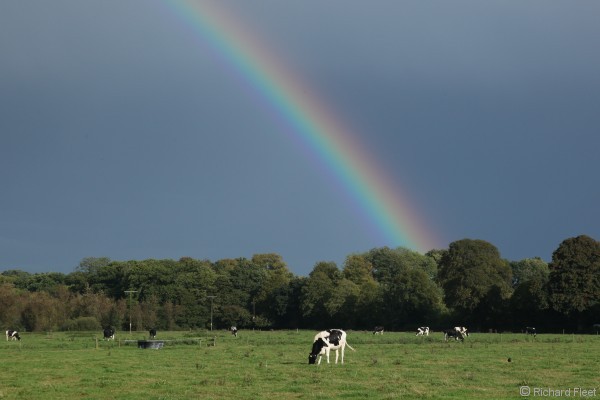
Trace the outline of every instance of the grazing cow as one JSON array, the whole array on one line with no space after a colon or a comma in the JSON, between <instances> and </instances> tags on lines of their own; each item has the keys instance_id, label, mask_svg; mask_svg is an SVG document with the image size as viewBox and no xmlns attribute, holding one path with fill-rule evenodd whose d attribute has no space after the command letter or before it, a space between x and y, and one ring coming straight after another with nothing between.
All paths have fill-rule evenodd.
<instances>
[{"instance_id":1,"label":"grazing cow","mask_svg":"<svg viewBox=\"0 0 600 400\"><path fill-rule=\"evenodd\" d=\"M155 339L157 333L155 328L153 328L149 330L149 335L150 339Z\"/></svg>"},{"instance_id":2,"label":"grazing cow","mask_svg":"<svg viewBox=\"0 0 600 400\"><path fill-rule=\"evenodd\" d=\"M309 364L315 364L318 355L318 360L317 365L320 365L323 353L327 358L327 363L329 363L329 355L331 350L335 350L336 354L336 358L335 362L337 365L338 359L338 350L341 350L341 364L344 364L344 354L345 346L348 346L351 350L356 351L346 342L346 332L339 329L329 329L331 330L322 331L315 335L312 350L309 356Z\"/></svg>"},{"instance_id":3,"label":"grazing cow","mask_svg":"<svg viewBox=\"0 0 600 400\"><path fill-rule=\"evenodd\" d=\"M416 329L418 330L417 331L416 336L428 336L429 334L429 327L420 327Z\"/></svg>"},{"instance_id":4,"label":"grazing cow","mask_svg":"<svg viewBox=\"0 0 600 400\"><path fill-rule=\"evenodd\" d=\"M444 337L445 341L448 341L448 338L453 337L456 339L454 340L459 340L464 341L465 334L459 330L453 329L448 329L442 332L444 332Z\"/></svg>"},{"instance_id":5,"label":"grazing cow","mask_svg":"<svg viewBox=\"0 0 600 400\"><path fill-rule=\"evenodd\" d=\"M534 327L526 327L525 330L526 335L533 335L535 339L536 335L536 328Z\"/></svg>"},{"instance_id":6,"label":"grazing cow","mask_svg":"<svg viewBox=\"0 0 600 400\"><path fill-rule=\"evenodd\" d=\"M237 337L237 334L238 330L236 326L232 326L230 329L231 333L236 337Z\"/></svg>"},{"instance_id":7,"label":"grazing cow","mask_svg":"<svg viewBox=\"0 0 600 400\"><path fill-rule=\"evenodd\" d=\"M462 334L463 338L469 336L469 334L466 327L454 327L454 329L458 332Z\"/></svg>"},{"instance_id":8,"label":"grazing cow","mask_svg":"<svg viewBox=\"0 0 600 400\"><path fill-rule=\"evenodd\" d=\"M379 334L383 335L384 329L384 327L382 326L375 326L373 330L373 334Z\"/></svg>"},{"instance_id":9,"label":"grazing cow","mask_svg":"<svg viewBox=\"0 0 600 400\"><path fill-rule=\"evenodd\" d=\"M7 341L12 340L16 340L20 341L21 339L19 335L18 331L14 330L7 330L6 333L6 337Z\"/></svg>"},{"instance_id":10,"label":"grazing cow","mask_svg":"<svg viewBox=\"0 0 600 400\"><path fill-rule=\"evenodd\" d=\"M108 327L103 330L103 335L105 340L114 340L115 336L115 332L113 328Z\"/></svg>"}]
</instances>

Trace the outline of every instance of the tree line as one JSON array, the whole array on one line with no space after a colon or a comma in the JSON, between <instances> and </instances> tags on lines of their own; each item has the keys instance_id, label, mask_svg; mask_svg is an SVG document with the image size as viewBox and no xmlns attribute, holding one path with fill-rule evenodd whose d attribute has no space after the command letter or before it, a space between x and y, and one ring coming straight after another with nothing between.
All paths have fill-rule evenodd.
<instances>
[{"instance_id":1,"label":"tree line","mask_svg":"<svg viewBox=\"0 0 600 400\"><path fill-rule=\"evenodd\" d=\"M106 326L122 329L145 330L151 328L162 330L199 329L213 327L220 329L234 325L243 329L319 329L333 327L349 329L371 329L376 325L383 325L388 330L410 330L423 325L438 329L456 325L467 325L471 330L490 331L518 331L527 326L537 326L537 330L583 332L592 330L592 325L600 323L600 242L584 235L565 239L554 252L550 264L539 258L510 261L503 259L495 246L483 240L464 239L451 243L447 249L433 250L423 254L404 248L374 248L367 252L348 255L340 269L334 262L318 261L308 276L293 275L279 254L257 254L249 258L222 259L215 262L184 257L178 260L113 261L105 257L84 258L72 273L29 273L16 269L0 273L0 323L7 328L29 331L77 330L96 330Z\"/></svg>"}]
</instances>

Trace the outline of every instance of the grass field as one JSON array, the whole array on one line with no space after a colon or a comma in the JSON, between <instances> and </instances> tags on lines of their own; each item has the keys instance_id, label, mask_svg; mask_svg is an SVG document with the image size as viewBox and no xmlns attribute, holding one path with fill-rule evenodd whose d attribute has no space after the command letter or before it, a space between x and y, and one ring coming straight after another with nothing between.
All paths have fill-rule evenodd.
<instances>
[{"instance_id":1,"label":"grass field","mask_svg":"<svg viewBox=\"0 0 600 400\"><path fill-rule=\"evenodd\" d=\"M331 364L307 365L314 331L278 331L266 332L241 330L237 338L225 331L205 332L159 332L157 339L167 340L163 349L138 349L136 343L124 339L146 339L146 332L128 333L117 332L117 341L103 342L101 332L22 334L22 341L1 342L0 353L4 368L0 377L0 399L318 399L347 398L394 399L403 398L492 399L521 398L520 387L529 386L533 397L535 389L570 390L571 398L600 398L600 335L538 335L536 339L520 334L473 334L463 342L444 342L441 332L433 332L429 338L415 337L413 333L388 332L375 336L368 332L348 331L348 341L357 352L346 349L345 365L333 364L336 355L332 354ZM588 389L587 396L576 395L574 388Z\"/></svg>"}]
</instances>

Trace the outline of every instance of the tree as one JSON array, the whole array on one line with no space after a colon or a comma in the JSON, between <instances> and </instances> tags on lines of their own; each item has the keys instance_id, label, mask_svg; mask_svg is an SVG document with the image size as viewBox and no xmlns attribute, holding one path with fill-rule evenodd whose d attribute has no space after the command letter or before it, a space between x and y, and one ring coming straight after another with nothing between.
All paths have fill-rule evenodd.
<instances>
[{"instance_id":1,"label":"tree","mask_svg":"<svg viewBox=\"0 0 600 400\"><path fill-rule=\"evenodd\" d=\"M491 321L496 317L489 308L493 303L495 309L501 308L496 302L508 299L511 294L511 283L512 275L508 262L500 258L499 252L495 246L482 240L463 239L450 244L448 252L443 255L438 273L438 279L444 291L446 304L458 312L458 317L466 320Z\"/></svg>"},{"instance_id":2,"label":"tree","mask_svg":"<svg viewBox=\"0 0 600 400\"><path fill-rule=\"evenodd\" d=\"M282 290L281 296L285 296L286 309L284 314L280 318L280 325L286 325L290 328L295 328L306 327L302 314L301 307L303 289L309 278L300 276L292 278L287 288Z\"/></svg>"},{"instance_id":3,"label":"tree","mask_svg":"<svg viewBox=\"0 0 600 400\"><path fill-rule=\"evenodd\" d=\"M390 282L396 274L407 267L405 258L403 257L401 252L385 247L377 248L371 250L364 255L365 257L370 263L372 265L374 278L380 283Z\"/></svg>"},{"instance_id":4,"label":"tree","mask_svg":"<svg viewBox=\"0 0 600 400\"><path fill-rule=\"evenodd\" d=\"M423 255L413 250L406 248L400 247L394 250L394 251L398 253L400 260L402 260L402 264L408 267L413 269L422 271L426 273L430 280L434 280L437 275L437 264L435 256L431 256L435 253L428 253L429 255Z\"/></svg>"},{"instance_id":5,"label":"tree","mask_svg":"<svg viewBox=\"0 0 600 400\"><path fill-rule=\"evenodd\" d=\"M62 320L61 306L56 299L52 298L47 292L34 292L24 294L22 298L24 302L24 308L22 312L21 319L24 329L30 331L48 331L57 329L67 321Z\"/></svg>"},{"instance_id":6,"label":"tree","mask_svg":"<svg viewBox=\"0 0 600 400\"><path fill-rule=\"evenodd\" d=\"M92 275L96 273L98 269L105 266L109 264L111 260L107 257L87 257L82 259L78 265L75 270L81 272Z\"/></svg>"},{"instance_id":7,"label":"tree","mask_svg":"<svg viewBox=\"0 0 600 400\"><path fill-rule=\"evenodd\" d=\"M356 284L361 285L367 282L374 281L373 274L373 265L369 262L365 256L361 255L354 254L349 256L346 258L343 270L343 276Z\"/></svg>"},{"instance_id":8,"label":"tree","mask_svg":"<svg viewBox=\"0 0 600 400\"><path fill-rule=\"evenodd\" d=\"M265 271L265 277L260 289L255 299L252 299L253 307L253 317L255 317L256 310L269 320L273 321L281 318L287 307L288 296L285 294L293 275L288 269L286 264L280 255L272 253L267 254L254 254L251 260L252 264L260 270Z\"/></svg>"},{"instance_id":9,"label":"tree","mask_svg":"<svg viewBox=\"0 0 600 400\"><path fill-rule=\"evenodd\" d=\"M521 280L515 289L510 301L513 317L517 327L521 329L526 326L538 326L548 324L547 311L549 307L547 288L548 280L548 273L544 274L534 274L525 280Z\"/></svg>"},{"instance_id":10,"label":"tree","mask_svg":"<svg viewBox=\"0 0 600 400\"><path fill-rule=\"evenodd\" d=\"M94 317L99 322L104 323L108 318L111 313L111 311L114 307L114 300L109 298L101 293L95 293L90 289L83 294L78 294L72 297L72 311L71 318L84 317Z\"/></svg>"},{"instance_id":11,"label":"tree","mask_svg":"<svg viewBox=\"0 0 600 400\"><path fill-rule=\"evenodd\" d=\"M346 258L343 270L343 274L344 278L356 284L358 289L351 313L352 318L348 320L348 327L370 329L374 326L382 323L384 306L384 302L381 287L375 279L373 275L373 267L366 255L354 254Z\"/></svg>"},{"instance_id":12,"label":"tree","mask_svg":"<svg viewBox=\"0 0 600 400\"><path fill-rule=\"evenodd\" d=\"M32 278L31 274L27 272L19 270L9 270L2 273L5 281L9 283L13 283L16 288L28 290L28 288Z\"/></svg>"},{"instance_id":13,"label":"tree","mask_svg":"<svg viewBox=\"0 0 600 400\"><path fill-rule=\"evenodd\" d=\"M21 291L15 287L12 283L2 283L0 286L0 324L4 327L12 329L21 329L21 314L23 307L23 305L19 298Z\"/></svg>"},{"instance_id":14,"label":"tree","mask_svg":"<svg viewBox=\"0 0 600 400\"><path fill-rule=\"evenodd\" d=\"M94 273L89 276L88 279L90 286L95 292L101 292L114 299L118 299L124 296L124 291L128 289L126 286L127 282L125 271L125 264L120 262L111 262L105 265L99 266L95 269Z\"/></svg>"},{"instance_id":15,"label":"tree","mask_svg":"<svg viewBox=\"0 0 600 400\"><path fill-rule=\"evenodd\" d=\"M338 326L351 327L355 326L356 315L355 310L358 299L360 295L360 286L348 279L342 278L336 284L331 295L325 304L325 309L330 317L331 323Z\"/></svg>"},{"instance_id":16,"label":"tree","mask_svg":"<svg viewBox=\"0 0 600 400\"><path fill-rule=\"evenodd\" d=\"M254 318L254 310L256 303L262 294L262 288L268 277L268 272L264 267L245 258L238 258L236 259L227 259L218 261L215 265L215 269L217 276L214 286L214 293L219 295L215 300L215 316L218 323L228 325L232 315L240 315L239 325L244 327L245 318L252 311ZM248 314L236 311L239 309L247 310ZM222 313L228 311L228 316ZM231 313L232 309L236 312Z\"/></svg>"},{"instance_id":17,"label":"tree","mask_svg":"<svg viewBox=\"0 0 600 400\"><path fill-rule=\"evenodd\" d=\"M443 307L442 294L440 288L430 278L426 272L420 269L413 268L409 268L394 276L389 284L384 286L383 293L385 309L384 310L386 323L391 329L408 328L413 328L436 319Z\"/></svg>"},{"instance_id":18,"label":"tree","mask_svg":"<svg viewBox=\"0 0 600 400\"><path fill-rule=\"evenodd\" d=\"M175 298L181 306L177 321L179 326L192 328L197 327L206 326L210 320L210 300L206 297L213 294L213 290L217 276L212 267L208 262L189 259L182 259L177 263L172 265L172 273L176 275L173 286L177 290Z\"/></svg>"},{"instance_id":19,"label":"tree","mask_svg":"<svg viewBox=\"0 0 600 400\"><path fill-rule=\"evenodd\" d=\"M433 249L424 254L428 257L432 258L436 263L438 265L444 255L447 251L446 249Z\"/></svg>"},{"instance_id":20,"label":"tree","mask_svg":"<svg viewBox=\"0 0 600 400\"><path fill-rule=\"evenodd\" d=\"M310 273L305 285L302 288L302 294L301 309L303 317L314 324L323 324L325 320L330 320L332 316L331 311L334 311L332 306L326 307L332 296L338 283L343 278L335 263L331 262L318 262Z\"/></svg>"},{"instance_id":21,"label":"tree","mask_svg":"<svg viewBox=\"0 0 600 400\"><path fill-rule=\"evenodd\" d=\"M515 287L523 283L536 278L548 277L549 273L548 264L539 257L530 258L510 263L513 278L512 281L512 286Z\"/></svg>"},{"instance_id":22,"label":"tree","mask_svg":"<svg viewBox=\"0 0 600 400\"><path fill-rule=\"evenodd\" d=\"M584 313L597 307L600 302L600 243L588 236L582 235L564 240L553 254L551 263L549 265L550 272L548 285L550 301L553 309L564 315L573 317L578 329L583 329Z\"/></svg>"}]
</instances>

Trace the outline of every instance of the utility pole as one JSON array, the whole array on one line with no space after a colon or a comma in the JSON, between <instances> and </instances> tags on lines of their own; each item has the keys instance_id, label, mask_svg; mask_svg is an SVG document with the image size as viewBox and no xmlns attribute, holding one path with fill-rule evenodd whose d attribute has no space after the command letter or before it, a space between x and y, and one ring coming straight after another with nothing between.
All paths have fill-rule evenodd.
<instances>
[{"instance_id":1,"label":"utility pole","mask_svg":"<svg viewBox=\"0 0 600 400\"><path fill-rule=\"evenodd\" d=\"M131 297L133 293L137 293L139 291L132 290L128 290L124 292L127 294L129 294L129 301L128 305L129 311L129 332L131 336L132 330L132 325L131 306Z\"/></svg>"},{"instance_id":2,"label":"utility pole","mask_svg":"<svg viewBox=\"0 0 600 400\"><path fill-rule=\"evenodd\" d=\"M216 295L208 295L205 297L210 298L211 304L210 322L210 329L212 332L213 328L213 299L217 297Z\"/></svg>"},{"instance_id":3,"label":"utility pole","mask_svg":"<svg viewBox=\"0 0 600 400\"><path fill-rule=\"evenodd\" d=\"M252 302L253 308L253 313L252 320L253 330L255 329L256 323L256 319L255 304L256 302L253 298Z\"/></svg>"}]
</instances>

